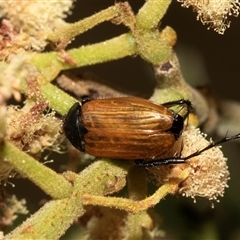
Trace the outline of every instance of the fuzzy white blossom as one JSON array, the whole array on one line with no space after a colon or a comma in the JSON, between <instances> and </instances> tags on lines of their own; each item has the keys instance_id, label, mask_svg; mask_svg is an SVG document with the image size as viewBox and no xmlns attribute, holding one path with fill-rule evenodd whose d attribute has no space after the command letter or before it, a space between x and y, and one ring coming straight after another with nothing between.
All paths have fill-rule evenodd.
<instances>
[{"instance_id":1,"label":"fuzzy white blossom","mask_svg":"<svg viewBox=\"0 0 240 240\"><path fill-rule=\"evenodd\" d=\"M153 180L156 185L161 185L168 182L173 178L178 177L183 170L187 168L189 169L189 175L186 180L181 183L179 187L178 192L184 196L193 198L195 200L196 197L204 197L210 200L217 200L219 196L223 196L225 190L228 186L227 182L229 179L229 173L226 160L227 161L219 147L214 147L205 151L199 155L191 158L187 160L185 164L181 164L173 165L162 166L158 168L153 168L149 169L153 176ZM204 148L209 145L209 143L200 131L194 127L188 126L186 130L183 132L182 137L179 141L180 149L180 153L181 157L185 157L190 155ZM173 152L177 153L178 150L174 149Z\"/></svg>"},{"instance_id":2,"label":"fuzzy white blossom","mask_svg":"<svg viewBox=\"0 0 240 240\"><path fill-rule=\"evenodd\" d=\"M179 0L177 1L181 2L183 7L188 7L192 6L193 10L198 13L197 14L197 19L201 21L204 25L206 24L220 34L223 34L226 29L230 27L230 22L228 19L229 16L235 16L235 17L239 15L239 10L240 4L239 0L218 0L220 1L214 0Z\"/></svg>"},{"instance_id":3,"label":"fuzzy white blossom","mask_svg":"<svg viewBox=\"0 0 240 240\"><path fill-rule=\"evenodd\" d=\"M29 46L26 46L26 48L30 46L32 48L38 50L44 48L46 44L45 40L50 31L61 26L61 25L65 24L63 20L67 15L71 13L70 9L71 9L74 0L51 0L47 1L37 0L31 1L21 0L15 1L9 0L5 0L0 2L0 17L8 19L16 30L20 33L25 34L21 38L25 38L29 37Z\"/></svg>"}]
</instances>

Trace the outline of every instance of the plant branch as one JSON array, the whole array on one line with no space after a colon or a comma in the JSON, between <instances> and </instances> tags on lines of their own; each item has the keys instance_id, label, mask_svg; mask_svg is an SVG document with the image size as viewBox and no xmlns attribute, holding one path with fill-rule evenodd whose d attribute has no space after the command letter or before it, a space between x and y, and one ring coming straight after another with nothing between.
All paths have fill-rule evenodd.
<instances>
[{"instance_id":1,"label":"plant branch","mask_svg":"<svg viewBox=\"0 0 240 240\"><path fill-rule=\"evenodd\" d=\"M81 47L76 49L72 49L66 52L69 58L73 59L74 64L61 60L61 53L54 52L44 53L33 53L29 61L34 65L43 76L45 76L48 81L52 80L58 75L60 71L65 70L71 69L83 66L93 65L93 64L106 62L111 60L118 59L128 56L130 56L136 53L136 47L134 39L131 34L125 34L103 42Z\"/></svg>"},{"instance_id":2,"label":"plant branch","mask_svg":"<svg viewBox=\"0 0 240 240\"><path fill-rule=\"evenodd\" d=\"M58 199L64 198L70 194L73 190L71 183L63 177L41 163L32 158L32 157L21 150L8 141L5 141L0 152L0 157L2 161L6 161L13 166L15 170L21 174L29 179L42 189L45 193L49 195L53 198Z\"/></svg>"},{"instance_id":3,"label":"plant branch","mask_svg":"<svg viewBox=\"0 0 240 240\"><path fill-rule=\"evenodd\" d=\"M189 174L189 170L188 168L184 170L183 170L178 179L169 180L169 182L168 182L159 188L154 194L149 197L145 198L144 200L140 200L136 201L129 199L114 197L108 197L98 196L87 194L86 193L83 197L83 203L86 205L95 205L107 207L112 207L130 212L134 214L146 210L151 207L155 206L162 199L168 194L172 194L175 193L178 188L178 186L182 181L186 179Z\"/></svg>"},{"instance_id":4,"label":"plant branch","mask_svg":"<svg viewBox=\"0 0 240 240\"><path fill-rule=\"evenodd\" d=\"M64 175L72 184L74 189L70 195L64 199L54 200L47 203L37 212L28 219L15 230L5 237L6 240L13 239L59 239L71 225L74 221L83 215L87 209L86 209L82 203L82 195L86 193L102 195L110 194L118 191L123 188L126 183L126 174L132 165L126 162L120 162L116 161L113 163L110 161L104 160L106 161L98 161L91 165L79 174L77 174L70 172L65 173Z\"/></svg>"},{"instance_id":5,"label":"plant branch","mask_svg":"<svg viewBox=\"0 0 240 240\"><path fill-rule=\"evenodd\" d=\"M113 19L119 15L121 11L121 4L117 3L117 4L101 11L91 16L72 24L68 24L65 26L55 31L48 36L48 40L54 43L61 43L63 46L68 44L70 40L77 36L78 35L89 30L95 26L105 21L108 21Z\"/></svg>"},{"instance_id":6,"label":"plant branch","mask_svg":"<svg viewBox=\"0 0 240 240\"><path fill-rule=\"evenodd\" d=\"M148 0L139 11L136 17L137 26L143 29L155 29L157 28L159 23L165 14L171 2L171 0Z\"/></svg>"}]
</instances>

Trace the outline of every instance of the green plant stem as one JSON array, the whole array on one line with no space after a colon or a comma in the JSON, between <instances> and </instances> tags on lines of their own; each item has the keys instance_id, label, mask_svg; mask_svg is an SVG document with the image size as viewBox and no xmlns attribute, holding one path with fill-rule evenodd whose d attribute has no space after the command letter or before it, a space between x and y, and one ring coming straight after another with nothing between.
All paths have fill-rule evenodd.
<instances>
[{"instance_id":1,"label":"green plant stem","mask_svg":"<svg viewBox=\"0 0 240 240\"><path fill-rule=\"evenodd\" d=\"M65 52L70 59L71 57L76 64L71 64L60 60L61 56L61 53L54 52L44 53L36 53L32 54L30 61L47 80L50 81L54 79L58 75L60 71L65 70L72 69L78 67L96 64L101 62L102 63L108 61L122 58L128 56L130 56L136 53L136 46L134 38L131 34L124 34L109 40L99 43L81 47L77 49L73 49Z\"/></svg>"},{"instance_id":2,"label":"green plant stem","mask_svg":"<svg viewBox=\"0 0 240 240\"><path fill-rule=\"evenodd\" d=\"M95 26L100 21L108 20L119 15L119 23L123 22L127 26L131 26L131 33L125 34L119 36L103 42L85 46L83 46L77 49L73 49L63 52L33 53L29 61L34 64L40 73L49 81L53 80L58 75L60 71L71 69L78 67L91 65L117 59L120 59L127 56L131 56L137 53L141 55L145 59L151 63L158 64L167 60L171 56L172 44L171 39L161 39L157 26L158 23L166 11L170 1L148 0L140 10L137 16L137 25L133 24L135 21L135 17L128 5L123 3L109 8L94 16L84 20L82 26L80 22L73 25L71 29L69 25L65 27L67 34L62 34L63 29L58 32L53 33L50 37L53 41L57 41L66 36L66 39L70 38L86 30L85 27Z\"/></svg>"},{"instance_id":3,"label":"green plant stem","mask_svg":"<svg viewBox=\"0 0 240 240\"><path fill-rule=\"evenodd\" d=\"M44 99L49 102L49 107L53 109L62 115L64 115L68 112L71 107L77 100L72 97L61 90L55 86L50 83L45 83L41 85L40 84L41 92L41 93Z\"/></svg>"},{"instance_id":4,"label":"green plant stem","mask_svg":"<svg viewBox=\"0 0 240 240\"><path fill-rule=\"evenodd\" d=\"M41 77L39 80L38 78L38 87L40 88L41 96L44 100L48 102L50 108L54 109L56 111L62 115L64 115L68 112L70 108L77 100L72 97L57 87L53 85ZM28 86L25 80L22 80L21 89L22 92L26 94L30 91L32 90L28 88Z\"/></svg>"},{"instance_id":5,"label":"green plant stem","mask_svg":"<svg viewBox=\"0 0 240 240\"><path fill-rule=\"evenodd\" d=\"M167 43L166 39L161 40L157 30L153 32L149 31L149 32L138 33L135 37L137 38L137 45L135 39L131 33L124 34L109 40L99 43L81 47L77 49L73 49L65 52L64 54L69 58L72 59L73 64L68 63L63 60L64 56L59 53L55 52L43 53L34 53L29 60L48 81L52 81L62 70L67 70L89 65L106 62L112 60L120 59L127 56L132 56L138 52L145 59L150 62L154 64L158 64L163 61L166 61L171 55L172 48L171 43Z\"/></svg>"},{"instance_id":6,"label":"green plant stem","mask_svg":"<svg viewBox=\"0 0 240 240\"><path fill-rule=\"evenodd\" d=\"M107 21L111 20L119 15L121 9L120 4L115 4L117 5L112 6L97 13L93 15L82 20L72 24L68 24L65 26L53 32L48 36L48 40L52 42L57 43L62 42L60 43L66 44L72 39L78 35L84 32L89 30L95 26L105 21Z\"/></svg>"},{"instance_id":7,"label":"green plant stem","mask_svg":"<svg viewBox=\"0 0 240 240\"><path fill-rule=\"evenodd\" d=\"M128 175L128 186L129 198L133 200L140 200L146 198L147 194L147 182L146 173L145 169L141 167L135 166L136 167L132 168Z\"/></svg>"},{"instance_id":8,"label":"green plant stem","mask_svg":"<svg viewBox=\"0 0 240 240\"><path fill-rule=\"evenodd\" d=\"M157 28L159 23L165 14L171 2L171 0L148 0L139 11L136 17L136 21L139 28L146 29L153 29Z\"/></svg>"},{"instance_id":9,"label":"green plant stem","mask_svg":"<svg viewBox=\"0 0 240 240\"><path fill-rule=\"evenodd\" d=\"M65 174L65 177L72 181L74 189L72 193L65 199L51 201L46 204L37 212L28 219L20 226L5 237L5 239L58 239L70 227L73 222L83 215L85 211L90 208L85 208L82 203L82 195L87 192L91 194L104 195L116 192L123 188L126 183L126 175L131 165L126 162L120 162L114 161L114 163L110 161L98 161L91 165L79 174L69 172Z\"/></svg>"},{"instance_id":10,"label":"green plant stem","mask_svg":"<svg viewBox=\"0 0 240 240\"><path fill-rule=\"evenodd\" d=\"M64 199L51 201L45 204L42 208L9 234L5 236L4 240L14 240L19 239L17 240L34 239L48 239L55 240L59 239L61 235L63 235L67 228L69 228L74 221L85 213L86 209L80 204L79 196L73 196Z\"/></svg>"},{"instance_id":11,"label":"green plant stem","mask_svg":"<svg viewBox=\"0 0 240 240\"><path fill-rule=\"evenodd\" d=\"M147 183L146 172L144 168L135 166L129 172L127 178L129 197L132 200L137 201L146 198L147 194ZM143 211L136 214L128 214L125 221L125 226L121 230L122 233L127 232L128 234L128 239L143 239L143 227L146 229L150 229L152 226L152 220L148 214L147 211Z\"/></svg>"},{"instance_id":12,"label":"green plant stem","mask_svg":"<svg viewBox=\"0 0 240 240\"><path fill-rule=\"evenodd\" d=\"M167 42L166 39L162 39L161 40L160 35L158 30L154 31L142 30L144 31L136 31L136 34L134 36L136 40L138 46L137 50L140 56L147 61L154 65L165 62L169 59L171 55L172 49L171 41Z\"/></svg>"},{"instance_id":13,"label":"green plant stem","mask_svg":"<svg viewBox=\"0 0 240 240\"><path fill-rule=\"evenodd\" d=\"M63 177L41 163L37 161L27 154L15 146L9 141L5 141L0 152L0 158L5 161L6 161L13 166L15 170L21 174L29 179L42 189L45 193L49 195L53 198L58 199L64 198L70 194L73 190L71 183Z\"/></svg>"},{"instance_id":14,"label":"green plant stem","mask_svg":"<svg viewBox=\"0 0 240 240\"><path fill-rule=\"evenodd\" d=\"M185 80L182 74L178 59L175 53L172 54L168 61L167 65L163 63L154 66L154 69L156 81L156 86L153 94L150 99L155 102L161 104L161 103L181 99L186 99L190 100L194 108L194 111L198 118L200 124L205 122L209 115L209 106L204 97L201 93L189 85Z\"/></svg>"},{"instance_id":15,"label":"green plant stem","mask_svg":"<svg viewBox=\"0 0 240 240\"><path fill-rule=\"evenodd\" d=\"M60 89L49 82L40 75L38 75L39 79L37 84L36 82L36 86L40 88L41 96L44 100L48 102L50 108L54 109L56 111L62 115L64 115L68 112L71 107L77 100L72 97ZM21 82L21 92L27 94L31 90L25 80L26 79L22 79Z\"/></svg>"}]
</instances>

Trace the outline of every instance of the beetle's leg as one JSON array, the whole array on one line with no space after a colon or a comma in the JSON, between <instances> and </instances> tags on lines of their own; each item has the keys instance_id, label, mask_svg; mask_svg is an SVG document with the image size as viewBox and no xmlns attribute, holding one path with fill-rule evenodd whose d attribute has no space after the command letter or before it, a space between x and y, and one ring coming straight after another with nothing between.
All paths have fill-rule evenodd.
<instances>
[{"instance_id":1,"label":"beetle's leg","mask_svg":"<svg viewBox=\"0 0 240 240\"><path fill-rule=\"evenodd\" d=\"M177 100L164 103L162 105L168 108L173 106L180 105L186 105L190 112L193 108L191 102L189 100L181 99L179 100Z\"/></svg>"},{"instance_id":2,"label":"beetle's leg","mask_svg":"<svg viewBox=\"0 0 240 240\"><path fill-rule=\"evenodd\" d=\"M226 137L214 143L214 142L211 143L204 148L193 153L185 157L179 157L167 158L149 161L139 160L135 160L135 163L139 166L147 167L151 167L160 165L177 164L183 163L187 161L189 159L193 157L199 156L202 153L216 146L228 141L240 138L240 133L237 134L229 137Z\"/></svg>"},{"instance_id":3,"label":"beetle's leg","mask_svg":"<svg viewBox=\"0 0 240 240\"><path fill-rule=\"evenodd\" d=\"M178 164L183 163L187 160L184 158L164 158L166 159L161 159L149 161L141 160L135 160L136 165L144 167L152 167L161 165Z\"/></svg>"},{"instance_id":4,"label":"beetle's leg","mask_svg":"<svg viewBox=\"0 0 240 240\"><path fill-rule=\"evenodd\" d=\"M189 100L181 99L180 100L172 101L164 103L162 105L168 108L178 105L183 106L185 105L187 109L187 113L183 116L184 120L185 120L187 116L188 116L190 112L193 112L193 108L191 102Z\"/></svg>"}]
</instances>

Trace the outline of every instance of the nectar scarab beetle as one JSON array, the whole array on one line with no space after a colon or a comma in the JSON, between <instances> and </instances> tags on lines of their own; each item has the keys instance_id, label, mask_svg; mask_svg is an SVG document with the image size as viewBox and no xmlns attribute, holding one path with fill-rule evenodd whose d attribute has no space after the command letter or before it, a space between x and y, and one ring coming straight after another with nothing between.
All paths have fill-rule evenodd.
<instances>
[{"instance_id":1,"label":"nectar scarab beetle","mask_svg":"<svg viewBox=\"0 0 240 240\"><path fill-rule=\"evenodd\" d=\"M145 99L134 97L122 97L118 98L113 98L92 100L84 98L81 105L76 102L69 111L64 121L63 128L66 136L75 148L81 151L86 152L93 156L135 160L138 159L155 159L172 148L176 141L180 136L183 130L185 120L192 109L191 102L187 100L181 100L169 102L159 105ZM183 117L169 108L180 105L180 111L185 107Z\"/></svg>"}]
</instances>

